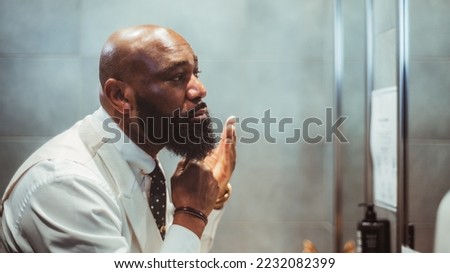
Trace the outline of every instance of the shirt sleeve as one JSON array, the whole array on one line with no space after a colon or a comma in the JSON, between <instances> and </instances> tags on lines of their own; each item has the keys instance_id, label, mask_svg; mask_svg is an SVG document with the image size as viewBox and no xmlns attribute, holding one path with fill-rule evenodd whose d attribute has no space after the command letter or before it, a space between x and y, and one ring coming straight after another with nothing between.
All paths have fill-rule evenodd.
<instances>
[{"instance_id":1,"label":"shirt sleeve","mask_svg":"<svg viewBox=\"0 0 450 273\"><path fill-rule=\"evenodd\" d=\"M188 229L182 226L178 225L171 225L168 230L163 244L161 250L162 253L196 253L200 252L201 245L200 240L197 235Z\"/></svg>"},{"instance_id":2,"label":"shirt sleeve","mask_svg":"<svg viewBox=\"0 0 450 273\"><path fill-rule=\"evenodd\" d=\"M202 235L201 242L201 252L209 252L211 249L213 245L214 240L218 226L224 212L224 207L223 209L217 210L213 210L208 217L208 223Z\"/></svg>"},{"instance_id":3,"label":"shirt sleeve","mask_svg":"<svg viewBox=\"0 0 450 273\"><path fill-rule=\"evenodd\" d=\"M221 210L213 210L208 217L208 224L207 224L200 240L197 235L188 229L182 226L178 225L171 225L166 235L165 240L162 247L161 252L166 253L188 253L209 252L212 247L217 228L223 213L223 209Z\"/></svg>"}]
</instances>

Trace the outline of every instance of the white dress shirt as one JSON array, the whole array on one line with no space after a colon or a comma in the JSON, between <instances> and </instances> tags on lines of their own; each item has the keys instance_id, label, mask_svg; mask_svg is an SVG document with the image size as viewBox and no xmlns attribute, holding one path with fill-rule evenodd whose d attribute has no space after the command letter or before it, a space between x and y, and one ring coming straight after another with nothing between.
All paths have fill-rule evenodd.
<instances>
[{"instance_id":1,"label":"white dress shirt","mask_svg":"<svg viewBox=\"0 0 450 273\"><path fill-rule=\"evenodd\" d=\"M88 168L76 162L64 159L48 159L40 162L27 171L21 178L5 205L3 227L7 243L11 244L12 236L16 251L31 252L128 252L133 251L129 243L131 234L123 234L124 227L123 212L112 190L103 182ZM213 239L223 211L214 210L210 215L208 223L201 240L191 231L182 226L172 224L174 207L171 201L170 182L167 182L167 201L166 218L167 232L160 252L188 252L207 251L211 248ZM125 135L115 122L111 122L106 125L113 131L120 134L120 140L115 142L114 145L135 175L143 195L147 198L146 191L150 186L148 180L144 178L143 173L150 173L155 168L155 160L141 149ZM98 130L104 130L104 121L111 117L101 108L92 114L92 120ZM67 250L67 242L75 241Z\"/></svg>"}]
</instances>

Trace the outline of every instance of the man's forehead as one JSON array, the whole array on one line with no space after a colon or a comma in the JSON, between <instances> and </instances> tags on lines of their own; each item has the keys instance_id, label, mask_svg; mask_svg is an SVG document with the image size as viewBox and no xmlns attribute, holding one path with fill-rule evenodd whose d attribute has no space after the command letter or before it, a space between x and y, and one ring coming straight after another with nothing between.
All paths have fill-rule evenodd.
<instances>
[{"instance_id":1,"label":"man's forehead","mask_svg":"<svg viewBox=\"0 0 450 273\"><path fill-rule=\"evenodd\" d=\"M151 50L150 61L155 62L158 66L157 70L161 71L173 69L179 66L188 65L196 65L198 61L198 58L193 51L189 44L185 43L183 44L172 44L170 47L165 45L161 45L156 48L154 46Z\"/></svg>"},{"instance_id":2,"label":"man's forehead","mask_svg":"<svg viewBox=\"0 0 450 273\"><path fill-rule=\"evenodd\" d=\"M197 65L197 58L195 55L191 55L191 57L187 58L169 58L163 63L158 67L156 72L159 74L170 73L179 68L181 68L187 66L192 66L196 67Z\"/></svg>"}]
</instances>

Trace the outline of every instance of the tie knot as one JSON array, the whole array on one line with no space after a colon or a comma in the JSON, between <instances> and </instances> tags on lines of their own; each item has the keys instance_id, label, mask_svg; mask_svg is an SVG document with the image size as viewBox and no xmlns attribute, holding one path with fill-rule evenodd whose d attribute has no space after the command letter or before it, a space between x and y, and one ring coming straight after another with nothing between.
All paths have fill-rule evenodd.
<instances>
[{"instance_id":1,"label":"tie knot","mask_svg":"<svg viewBox=\"0 0 450 273\"><path fill-rule=\"evenodd\" d=\"M150 173L148 174L153 182L158 182L165 181L165 178L163 173L157 162L156 163L154 170Z\"/></svg>"}]
</instances>

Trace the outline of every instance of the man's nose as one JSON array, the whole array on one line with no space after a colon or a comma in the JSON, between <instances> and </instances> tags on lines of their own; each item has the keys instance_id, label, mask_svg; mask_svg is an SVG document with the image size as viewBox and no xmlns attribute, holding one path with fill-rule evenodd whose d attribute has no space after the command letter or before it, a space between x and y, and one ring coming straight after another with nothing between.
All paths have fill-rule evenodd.
<instances>
[{"instance_id":1,"label":"man's nose","mask_svg":"<svg viewBox=\"0 0 450 273\"><path fill-rule=\"evenodd\" d=\"M206 96L207 92L205 87L199 79L194 75L192 75L187 87L188 88L187 92L187 96L189 100L194 100L198 98L203 98Z\"/></svg>"}]
</instances>

